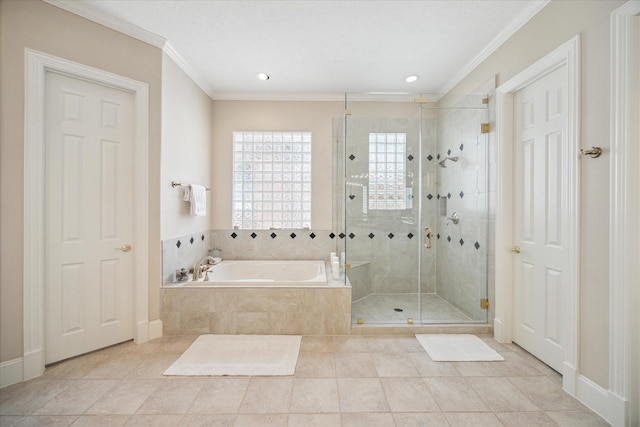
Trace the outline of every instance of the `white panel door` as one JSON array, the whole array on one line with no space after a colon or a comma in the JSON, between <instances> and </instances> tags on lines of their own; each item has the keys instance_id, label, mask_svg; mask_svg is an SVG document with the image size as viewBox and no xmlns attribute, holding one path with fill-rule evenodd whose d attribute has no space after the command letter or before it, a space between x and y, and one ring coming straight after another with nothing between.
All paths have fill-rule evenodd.
<instances>
[{"instance_id":1,"label":"white panel door","mask_svg":"<svg viewBox=\"0 0 640 427\"><path fill-rule=\"evenodd\" d=\"M45 297L46 363L54 362L133 338L133 255L129 248L133 235L133 94L124 91L48 71L46 75L46 160L46 220L45 224L46 248L45 262L46 274ZM38 260L33 260L36 269Z\"/></svg>"},{"instance_id":2,"label":"white panel door","mask_svg":"<svg viewBox=\"0 0 640 427\"><path fill-rule=\"evenodd\" d=\"M515 182L513 206L514 216L514 341L557 371L562 373L564 333L563 316L563 306L567 265L566 242L567 230L565 206L565 154L567 112L566 67L561 67L526 87L515 94L514 102Z\"/></svg>"}]
</instances>

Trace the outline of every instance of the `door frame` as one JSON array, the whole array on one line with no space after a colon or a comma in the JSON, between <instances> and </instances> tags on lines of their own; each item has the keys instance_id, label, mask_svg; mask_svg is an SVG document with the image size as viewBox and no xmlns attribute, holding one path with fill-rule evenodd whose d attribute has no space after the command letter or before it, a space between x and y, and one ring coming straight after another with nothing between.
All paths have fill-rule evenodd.
<instances>
[{"instance_id":1,"label":"door frame","mask_svg":"<svg viewBox=\"0 0 640 427\"><path fill-rule=\"evenodd\" d=\"M134 233L132 243L134 249L134 287L132 297L134 301L134 339L138 344L149 340L149 312L148 308L149 294L148 274L149 254L148 245L149 235L148 226L149 204L148 193L149 183L148 170L149 132L148 127L149 105L148 84L31 49L25 49L25 120L24 201L23 320L23 381L41 375L45 367L45 286L46 276L43 268L33 268L34 264L41 266L45 256L45 79L47 72L55 72L122 90L133 94L134 124L133 172L134 180Z\"/></svg>"},{"instance_id":2,"label":"door frame","mask_svg":"<svg viewBox=\"0 0 640 427\"><path fill-rule=\"evenodd\" d=\"M580 104L579 54L580 50L580 39L577 35L500 86L496 90L497 167L496 252L495 258L496 266L494 336L499 342L512 343L514 322L513 303L513 282L512 253L510 249L513 245L513 211L512 213L514 160L513 137L514 119L513 114L514 94L520 90L545 75L561 67L566 65L567 95L567 143L563 153L566 160L566 174L561 178L566 189L565 208L567 215L567 249L568 257L567 264L565 301L561 304L565 307L564 314L565 334L563 372L563 389L572 395L576 396L576 383L578 367L579 271L579 167L578 156L580 144L579 132Z\"/></svg>"},{"instance_id":3,"label":"door frame","mask_svg":"<svg viewBox=\"0 0 640 427\"><path fill-rule=\"evenodd\" d=\"M640 195L636 185L640 177L637 166L640 161L640 150L634 142L638 136L637 118L640 113L640 103L630 95L638 83L634 81L640 61L634 41L640 29L632 23L634 16L640 15L640 0L629 1L611 13L610 104L610 200L609 307L609 385L606 399L600 399L599 410L612 425L636 425L640 420L640 411L637 406L640 402L640 369L631 362L637 360L640 352L640 337L636 329L640 316L635 305L640 294L638 287L640 271L637 261L640 256L640 227L637 222L637 216L640 211Z\"/></svg>"}]
</instances>

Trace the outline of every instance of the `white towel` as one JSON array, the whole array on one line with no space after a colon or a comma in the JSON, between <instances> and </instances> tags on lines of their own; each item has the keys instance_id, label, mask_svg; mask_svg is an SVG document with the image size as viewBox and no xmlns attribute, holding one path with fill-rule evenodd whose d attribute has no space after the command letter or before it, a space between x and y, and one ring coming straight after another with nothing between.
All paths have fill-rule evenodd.
<instances>
[{"instance_id":1,"label":"white towel","mask_svg":"<svg viewBox=\"0 0 640 427\"><path fill-rule=\"evenodd\" d=\"M196 216L206 216L206 187L201 185L191 184L189 194L189 200L191 204L191 215Z\"/></svg>"}]
</instances>

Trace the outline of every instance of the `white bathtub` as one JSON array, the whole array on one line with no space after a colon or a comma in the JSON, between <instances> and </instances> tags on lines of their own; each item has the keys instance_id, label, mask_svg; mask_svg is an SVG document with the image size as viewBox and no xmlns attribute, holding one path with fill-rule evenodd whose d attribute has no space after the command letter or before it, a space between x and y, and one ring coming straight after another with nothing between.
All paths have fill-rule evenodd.
<instances>
[{"instance_id":1,"label":"white bathtub","mask_svg":"<svg viewBox=\"0 0 640 427\"><path fill-rule=\"evenodd\" d=\"M207 275L209 280L204 280L183 282L180 286L185 287L230 286L247 286L270 287L291 286L295 287L302 286L327 286L327 278L324 261L308 260L226 260L210 267Z\"/></svg>"}]
</instances>

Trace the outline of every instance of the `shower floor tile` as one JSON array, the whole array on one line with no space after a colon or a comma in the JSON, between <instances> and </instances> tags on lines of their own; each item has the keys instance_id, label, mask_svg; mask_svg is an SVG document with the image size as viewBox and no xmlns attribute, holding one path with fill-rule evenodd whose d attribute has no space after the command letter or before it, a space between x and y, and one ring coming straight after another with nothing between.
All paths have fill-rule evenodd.
<instances>
[{"instance_id":1,"label":"shower floor tile","mask_svg":"<svg viewBox=\"0 0 640 427\"><path fill-rule=\"evenodd\" d=\"M352 303L352 323L356 323L358 318L362 318L366 324L406 324L408 318L412 318L417 325L421 322L418 311L418 293L408 293L401 294L371 294ZM435 294L422 294L422 323L468 323L475 321L442 298Z\"/></svg>"}]
</instances>

